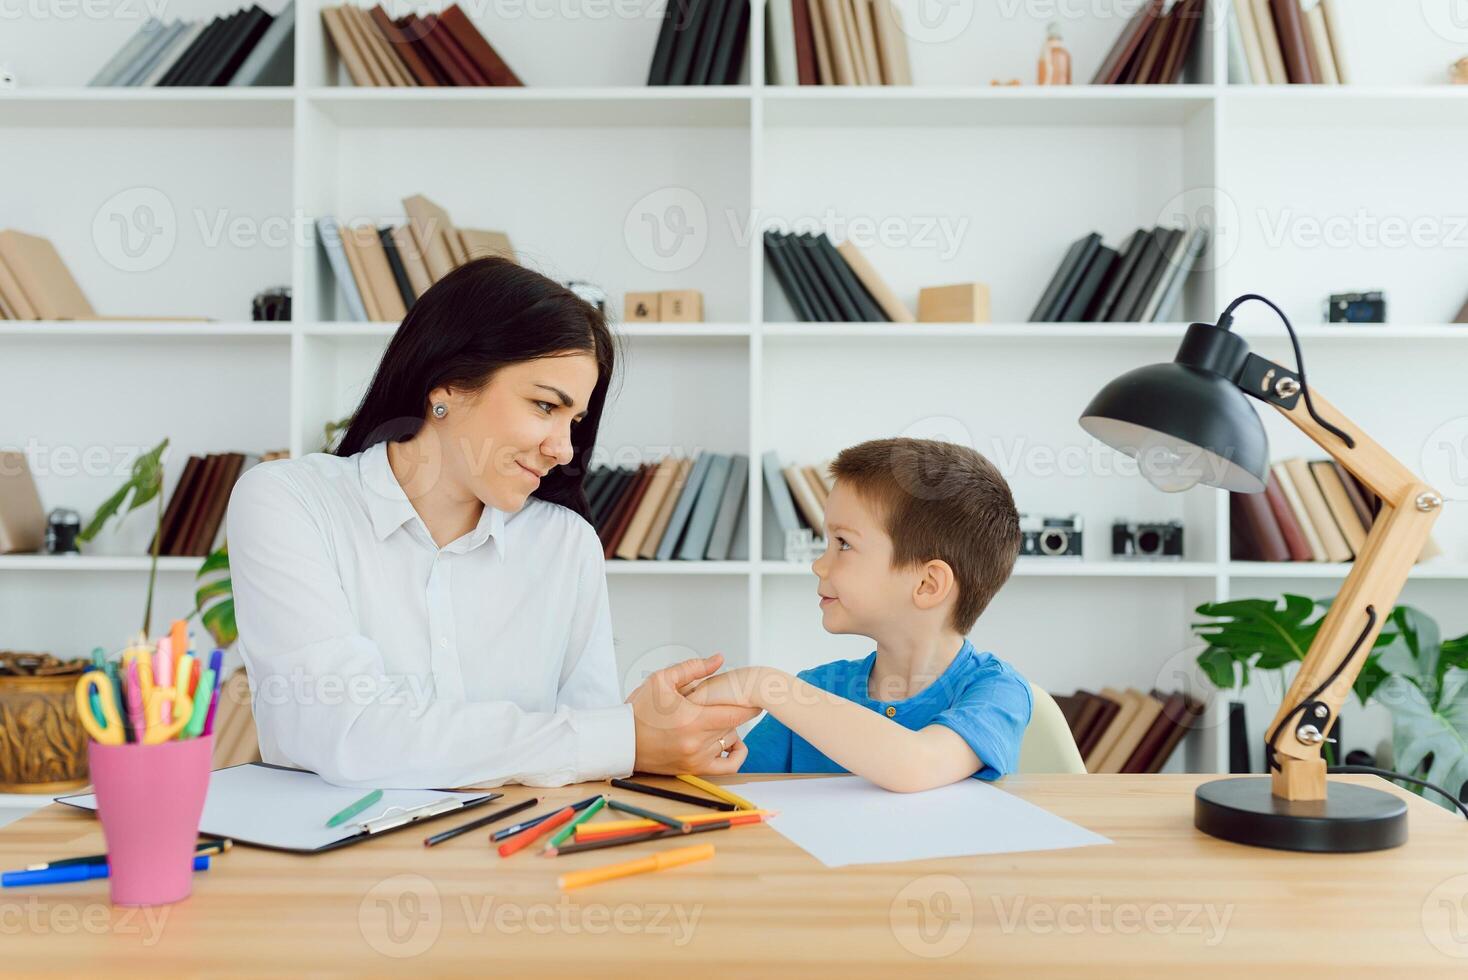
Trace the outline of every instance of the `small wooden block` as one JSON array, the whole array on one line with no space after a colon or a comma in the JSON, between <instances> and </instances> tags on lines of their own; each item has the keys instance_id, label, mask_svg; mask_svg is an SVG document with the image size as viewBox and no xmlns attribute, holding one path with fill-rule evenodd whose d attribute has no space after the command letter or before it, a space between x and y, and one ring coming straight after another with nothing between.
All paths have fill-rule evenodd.
<instances>
[{"instance_id":1,"label":"small wooden block","mask_svg":"<svg viewBox=\"0 0 1468 980\"><path fill-rule=\"evenodd\" d=\"M1323 758L1301 759L1280 755L1279 760L1281 768L1272 773L1272 791L1274 796L1291 801L1326 800L1326 765Z\"/></svg>"},{"instance_id":2,"label":"small wooden block","mask_svg":"<svg viewBox=\"0 0 1468 980\"><path fill-rule=\"evenodd\" d=\"M624 322L655 322L659 320L659 312L660 300L659 294L654 292L630 292L625 294Z\"/></svg>"},{"instance_id":3,"label":"small wooden block","mask_svg":"<svg viewBox=\"0 0 1468 980\"><path fill-rule=\"evenodd\" d=\"M919 290L917 322L987 323L990 319L990 299L988 286L981 283L964 283L945 286L929 287Z\"/></svg>"},{"instance_id":4,"label":"small wooden block","mask_svg":"<svg viewBox=\"0 0 1468 980\"><path fill-rule=\"evenodd\" d=\"M658 293L660 317L663 322L701 322L703 318L702 299L701 292L697 290L669 290Z\"/></svg>"}]
</instances>

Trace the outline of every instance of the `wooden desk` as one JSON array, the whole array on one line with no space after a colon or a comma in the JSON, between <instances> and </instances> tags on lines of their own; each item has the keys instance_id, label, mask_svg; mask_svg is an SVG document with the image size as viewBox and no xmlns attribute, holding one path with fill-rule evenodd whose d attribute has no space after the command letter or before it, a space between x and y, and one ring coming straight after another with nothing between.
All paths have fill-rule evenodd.
<instances>
[{"instance_id":1,"label":"wooden desk","mask_svg":"<svg viewBox=\"0 0 1468 980\"><path fill-rule=\"evenodd\" d=\"M1192 789L1207 776L1013 776L1004 788L1115 840L1112 846L828 870L768 827L739 828L699 838L718 847L713 861L562 893L554 886L556 873L667 849L667 841L549 860L527 852L502 861L479 831L428 850L418 829L313 858L237 847L196 878L192 897L178 905L148 910L113 909L105 880L0 892L0 961L6 974L50 972L77 976L162 975L243 970L256 973L462 973L510 977L688 975L902 976L902 971L1125 977L1362 975L1402 977L1468 975L1468 822L1409 794L1410 841L1400 849L1361 855L1312 855L1251 849L1207 838L1191 827ZM101 830L90 815L54 804L0 831L0 868L102 850ZM547 790L508 787L507 802L541 794L556 802L585 798L604 783ZM1343 777L1376 786L1375 777Z\"/></svg>"}]
</instances>

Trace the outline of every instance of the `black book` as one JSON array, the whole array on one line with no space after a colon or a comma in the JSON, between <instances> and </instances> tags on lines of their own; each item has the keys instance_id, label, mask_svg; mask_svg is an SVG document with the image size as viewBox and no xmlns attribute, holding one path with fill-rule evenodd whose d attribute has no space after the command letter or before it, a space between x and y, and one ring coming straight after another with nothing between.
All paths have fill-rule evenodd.
<instances>
[{"instance_id":1,"label":"black book","mask_svg":"<svg viewBox=\"0 0 1468 980\"><path fill-rule=\"evenodd\" d=\"M193 64L173 83L177 86L198 86L204 84L217 65L218 57L245 17L246 11L239 10L227 17L218 31L214 32L208 44L198 52Z\"/></svg>"},{"instance_id":2,"label":"black book","mask_svg":"<svg viewBox=\"0 0 1468 980\"><path fill-rule=\"evenodd\" d=\"M725 28L726 13L730 8L732 0L707 0L708 9L704 19L704 25L701 30L697 48L691 65L687 84L711 85L711 74L716 52L721 42L721 34Z\"/></svg>"},{"instance_id":3,"label":"black book","mask_svg":"<svg viewBox=\"0 0 1468 980\"><path fill-rule=\"evenodd\" d=\"M614 467L608 467L603 470L602 477L597 486L595 496L589 500L590 508L594 525L604 510L607 502L607 498L614 488L618 475L623 471Z\"/></svg>"},{"instance_id":4,"label":"black book","mask_svg":"<svg viewBox=\"0 0 1468 980\"><path fill-rule=\"evenodd\" d=\"M594 516L594 525L598 531L602 530L606 521L611 515L618 500L629 488L637 472L636 468L626 469L619 468L609 482L609 486L600 502L601 506Z\"/></svg>"},{"instance_id":5,"label":"black book","mask_svg":"<svg viewBox=\"0 0 1468 980\"><path fill-rule=\"evenodd\" d=\"M247 11L227 38L217 57L213 69L200 84L215 86L226 86L269 27L274 18L256 4Z\"/></svg>"},{"instance_id":6,"label":"black book","mask_svg":"<svg viewBox=\"0 0 1468 980\"><path fill-rule=\"evenodd\" d=\"M808 298L802 290L791 265L792 259L785 251L786 245L775 232L766 230L763 235L765 251L771 270L790 304L794 308L797 318L804 322L813 322L818 319Z\"/></svg>"},{"instance_id":7,"label":"black book","mask_svg":"<svg viewBox=\"0 0 1468 980\"><path fill-rule=\"evenodd\" d=\"M783 238L787 248L787 253L793 257L795 265L802 280L820 315L818 319L825 322L841 322L843 317L839 308L830 293L826 282L815 264L805 240L805 236L791 233L784 233Z\"/></svg>"},{"instance_id":8,"label":"black book","mask_svg":"<svg viewBox=\"0 0 1468 980\"><path fill-rule=\"evenodd\" d=\"M1117 260L1117 252L1111 248L1100 245L1082 276L1080 281L1065 308L1058 317L1059 322L1081 322L1084 318L1084 314L1091 305Z\"/></svg>"},{"instance_id":9,"label":"black book","mask_svg":"<svg viewBox=\"0 0 1468 980\"><path fill-rule=\"evenodd\" d=\"M606 477L609 471L605 468L596 468L585 474L582 483L583 491L587 498L589 504L599 487Z\"/></svg>"},{"instance_id":10,"label":"black book","mask_svg":"<svg viewBox=\"0 0 1468 980\"><path fill-rule=\"evenodd\" d=\"M863 314L854 296L849 295L836 267L832 265L821 244L825 237L824 232L820 235L803 234L799 236L838 310L842 322L860 322L863 318Z\"/></svg>"},{"instance_id":11,"label":"black book","mask_svg":"<svg viewBox=\"0 0 1468 980\"><path fill-rule=\"evenodd\" d=\"M403 301L405 309L411 309L416 299L411 283L397 250L390 226L384 226L377 229L378 236L385 253L399 292Z\"/></svg>"},{"instance_id":12,"label":"black book","mask_svg":"<svg viewBox=\"0 0 1468 980\"><path fill-rule=\"evenodd\" d=\"M858 311L857 322L891 322L832 243L826 233L821 233L816 239L820 254L824 256L828 267L832 269L846 293L856 306Z\"/></svg>"},{"instance_id":13,"label":"black book","mask_svg":"<svg viewBox=\"0 0 1468 980\"><path fill-rule=\"evenodd\" d=\"M737 84L744 57L750 14L749 0L732 0L720 36L719 46L706 84L727 85Z\"/></svg>"},{"instance_id":14,"label":"black book","mask_svg":"<svg viewBox=\"0 0 1468 980\"><path fill-rule=\"evenodd\" d=\"M1154 289L1169 267L1169 257L1183 231L1176 229L1156 228L1153 235L1152 247L1142 260L1118 303L1117 317L1124 322L1136 322L1145 309Z\"/></svg>"},{"instance_id":15,"label":"black book","mask_svg":"<svg viewBox=\"0 0 1468 980\"><path fill-rule=\"evenodd\" d=\"M693 63L698 51L699 40L703 32L713 0L689 0L686 14L680 30L679 25L675 25L676 38L666 84L671 85L688 85L694 81L692 74Z\"/></svg>"},{"instance_id":16,"label":"black book","mask_svg":"<svg viewBox=\"0 0 1468 980\"><path fill-rule=\"evenodd\" d=\"M687 15L687 8L683 0L667 0L653 57L649 72L648 85L666 85L677 35L677 26Z\"/></svg>"},{"instance_id":17,"label":"black book","mask_svg":"<svg viewBox=\"0 0 1468 980\"><path fill-rule=\"evenodd\" d=\"M1110 314L1141 254L1145 243L1152 236L1146 229L1138 229L1130 237L1122 248L1102 289L1083 318L1088 322L1106 322Z\"/></svg>"},{"instance_id":18,"label":"black book","mask_svg":"<svg viewBox=\"0 0 1468 980\"><path fill-rule=\"evenodd\" d=\"M179 56L158 81L156 86L170 86L178 84L177 80L192 66L202 50L208 45L217 32L223 28L226 18L216 16L194 39L187 48Z\"/></svg>"},{"instance_id":19,"label":"black book","mask_svg":"<svg viewBox=\"0 0 1468 980\"><path fill-rule=\"evenodd\" d=\"M1093 232L1076 241L1070 246L1030 318L1030 322L1052 322L1059 316L1075 289L1085 268L1100 245L1100 235Z\"/></svg>"}]
</instances>

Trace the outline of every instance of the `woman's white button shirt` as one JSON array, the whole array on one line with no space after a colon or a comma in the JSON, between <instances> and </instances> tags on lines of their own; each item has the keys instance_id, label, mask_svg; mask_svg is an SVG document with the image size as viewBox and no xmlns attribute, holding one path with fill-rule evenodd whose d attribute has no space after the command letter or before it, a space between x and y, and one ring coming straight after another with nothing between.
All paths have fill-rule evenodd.
<instances>
[{"instance_id":1,"label":"woman's white button shirt","mask_svg":"<svg viewBox=\"0 0 1468 980\"><path fill-rule=\"evenodd\" d=\"M379 787L446 787L514 782L546 786L630 774L636 754L632 713L619 694L602 548L588 522L566 508L534 498L513 515L486 506L475 529L439 549L391 471L384 442L348 458L321 453L255 465L235 484L228 509L227 532L240 649L254 689L254 710L263 761L313 770L332 783Z\"/></svg>"}]
</instances>

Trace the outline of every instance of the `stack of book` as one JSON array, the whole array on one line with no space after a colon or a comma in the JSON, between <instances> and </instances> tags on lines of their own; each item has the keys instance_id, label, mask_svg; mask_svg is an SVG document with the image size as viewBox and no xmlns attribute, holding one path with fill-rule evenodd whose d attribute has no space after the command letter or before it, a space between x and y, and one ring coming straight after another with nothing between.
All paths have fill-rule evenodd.
<instances>
[{"instance_id":1,"label":"stack of book","mask_svg":"<svg viewBox=\"0 0 1468 980\"><path fill-rule=\"evenodd\" d=\"M1349 80L1341 43L1339 0L1236 0L1229 6L1229 77L1236 84L1347 84Z\"/></svg>"},{"instance_id":2,"label":"stack of book","mask_svg":"<svg viewBox=\"0 0 1468 980\"><path fill-rule=\"evenodd\" d=\"M742 533L749 460L747 455L701 452L691 459L671 456L633 468L599 466L588 473L585 483L593 521L607 559L642 560L742 560L748 557L747 534Z\"/></svg>"},{"instance_id":3,"label":"stack of book","mask_svg":"<svg viewBox=\"0 0 1468 980\"><path fill-rule=\"evenodd\" d=\"M1169 0L1147 0L1127 24L1093 78L1091 84L1173 84L1178 82L1202 25L1206 11L1206 0Z\"/></svg>"},{"instance_id":4,"label":"stack of book","mask_svg":"<svg viewBox=\"0 0 1468 980\"><path fill-rule=\"evenodd\" d=\"M294 38L294 5L291 1L274 17L255 5L206 21L167 21L150 16L89 82L89 86L272 86L293 84Z\"/></svg>"},{"instance_id":5,"label":"stack of book","mask_svg":"<svg viewBox=\"0 0 1468 980\"><path fill-rule=\"evenodd\" d=\"M1257 494L1230 493L1231 555L1234 560L1279 562L1290 561L1346 562L1358 555L1381 506L1379 498L1346 469L1333 460L1290 458L1272 464L1265 492ZM1440 554L1440 550L1430 539L1418 561Z\"/></svg>"},{"instance_id":6,"label":"stack of book","mask_svg":"<svg viewBox=\"0 0 1468 980\"><path fill-rule=\"evenodd\" d=\"M245 471L258 462L288 457L288 451L280 450L258 455L233 452L190 457L166 506L157 540L149 546L150 554L156 544L159 555L205 557L217 549L224 543L225 527L224 517L234 484Z\"/></svg>"},{"instance_id":7,"label":"stack of book","mask_svg":"<svg viewBox=\"0 0 1468 980\"><path fill-rule=\"evenodd\" d=\"M457 228L445 210L420 194L402 200L408 218L401 224L380 226L350 223L343 227L332 216L317 218L318 235L353 321L399 322L422 293L449 271L475 258L497 255L516 260L507 234L496 231Z\"/></svg>"},{"instance_id":8,"label":"stack of book","mask_svg":"<svg viewBox=\"0 0 1468 980\"><path fill-rule=\"evenodd\" d=\"M1186 733L1195 726L1202 714L1204 705L1180 693L1165 694L1155 689L1147 693L1131 688L1120 690L1104 686L1099 695L1080 689L1075 694L1055 696L1090 773L1156 773L1162 769Z\"/></svg>"},{"instance_id":9,"label":"stack of book","mask_svg":"<svg viewBox=\"0 0 1468 980\"><path fill-rule=\"evenodd\" d=\"M321 8L324 27L351 80L356 86L519 86L523 83L455 3L447 6L438 14L409 14L392 20L378 4L369 10L350 3Z\"/></svg>"},{"instance_id":10,"label":"stack of book","mask_svg":"<svg viewBox=\"0 0 1468 980\"><path fill-rule=\"evenodd\" d=\"M833 486L828 460L815 465L782 465L777 454L772 449L762 456L765 491L775 519L766 523L766 553L785 558L784 543L789 532L809 529L815 539L825 539L824 505Z\"/></svg>"},{"instance_id":11,"label":"stack of book","mask_svg":"<svg viewBox=\"0 0 1468 980\"><path fill-rule=\"evenodd\" d=\"M1200 226L1188 232L1171 228L1137 229L1118 250L1103 245L1100 234L1093 232L1072 243L1029 319L1033 322L1149 322L1168 319L1180 301L1186 279L1207 244L1208 230Z\"/></svg>"},{"instance_id":12,"label":"stack of book","mask_svg":"<svg viewBox=\"0 0 1468 980\"><path fill-rule=\"evenodd\" d=\"M0 320L82 320L115 319L181 320L198 318L172 317L102 317L96 313L52 243L46 238L10 229L0 230Z\"/></svg>"},{"instance_id":13,"label":"stack of book","mask_svg":"<svg viewBox=\"0 0 1468 980\"><path fill-rule=\"evenodd\" d=\"M899 13L891 0L769 0L766 22L768 35L767 82L776 85L912 85L906 38Z\"/></svg>"},{"instance_id":14,"label":"stack of book","mask_svg":"<svg viewBox=\"0 0 1468 980\"><path fill-rule=\"evenodd\" d=\"M665 9L648 76L648 85L728 85L737 83L745 59L750 15L749 0L668 0Z\"/></svg>"},{"instance_id":15,"label":"stack of book","mask_svg":"<svg viewBox=\"0 0 1468 980\"><path fill-rule=\"evenodd\" d=\"M834 247L826 235L782 233L770 230L763 234L765 252L778 283L799 318L807 322L913 322L913 315L878 274L863 254L849 241Z\"/></svg>"}]
</instances>

